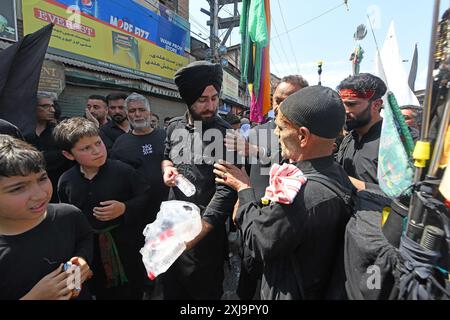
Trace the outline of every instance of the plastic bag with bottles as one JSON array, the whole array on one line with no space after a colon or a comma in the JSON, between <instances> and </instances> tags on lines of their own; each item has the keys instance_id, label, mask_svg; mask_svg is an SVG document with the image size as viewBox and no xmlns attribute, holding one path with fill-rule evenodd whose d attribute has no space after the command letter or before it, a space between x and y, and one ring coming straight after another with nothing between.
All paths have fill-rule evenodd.
<instances>
[{"instance_id":1,"label":"plastic bag with bottles","mask_svg":"<svg viewBox=\"0 0 450 320\"><path fill-rule=\"evenodd\" d=\"M189 202L174 200L162 202L160 209L154 222L146 226L143 232L145 239L145 245L140 251L148 276L151 280L155 279L158 275L165 272L170 267L186 248L185 242L193 240L200 232L202 228L200 209L194 204Z\"/></svg>"}]
</instances>

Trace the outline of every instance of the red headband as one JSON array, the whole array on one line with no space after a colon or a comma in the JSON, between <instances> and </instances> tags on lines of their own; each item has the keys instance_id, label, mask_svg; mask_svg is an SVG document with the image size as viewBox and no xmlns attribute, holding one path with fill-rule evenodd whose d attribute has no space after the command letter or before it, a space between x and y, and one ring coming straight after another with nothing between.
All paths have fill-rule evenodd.
<instances>
[{"instance_id":1,"label":"red headband","mask_svg":"<svg viewBox=\"0 0 450 320\"><path fill-rule=\"evenodd\" d=\"M374 90L368 90L364 92L362 92L356 91L352 89L343 89L339 91L339 95L344 99L351 98L359 98L369 100L374 96L375 92Z\"/></svg>"}]
</instances>

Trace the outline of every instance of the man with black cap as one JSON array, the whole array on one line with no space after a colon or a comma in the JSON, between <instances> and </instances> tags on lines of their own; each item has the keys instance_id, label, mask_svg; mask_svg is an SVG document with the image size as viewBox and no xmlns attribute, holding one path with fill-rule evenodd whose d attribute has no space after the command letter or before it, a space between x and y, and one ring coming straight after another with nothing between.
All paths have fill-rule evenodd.
<instances>
[{"instance_id":1,"label":"man with black cap","mask_svg":"<svg viewBox=\"0 0 450 320\"><path fill-rule=\"evenodd\" d=\"M189 108L184 116L172 119L167 129L165 159L162 163L163 178L166 185L171 188L169 195L170 200L176 199L195 203L202 210L202 231L193 241L187 244L188 248L165 273L157 278L158 283L157 288L163 299L220 299L223 291L222 284L224 276L223 267L226 250L226 240L225 221L230 216L237 198L236 192L227 186L215 184L215 177L213 171L213 164L227 155L223 142L226 130L232 128L229 124L217 115L222 79L222 67L218 64L214 64L204 61L197 61L186 66L176 72L174 79L182 98ZM196 191L194 195L190 197L185 196L176 186L176 178L179 173L195 185Z\"/></svg>"},{"instance_id":2,"label":"man with black cap","mask_svg":"<svg viewBox=\"0 0 450 320\"><path fill-rule=\"evenodd\" d=\"M271 183L266 191L265 198L271 203L260 203L245 173L232 165L224 163L215 165L216 182L227 185L238 191L240 206L237 213L236 221L243 232L245 245L263 264L263 274L261 286L261 299L324 299L337 298L330 294L336 291L337 284L342 290L345 279L342 272L339 279L332 277L336 268L336 263L343 264L343 255L339 261L337 254L343 247L345 227L350 215L343 199L322 182L312 178L318 175L333 182L340 189L350 191L353 187L346 173L333 159L332 152L335 139L341 130L345 120L345 109L337 93L329 88L318 86L311 86L298 91L286 98L281 105L276 118L276 134L279 138L283 157L292 163L281 166L274 164L270 173Z\"/></svg>"}]
</instances>

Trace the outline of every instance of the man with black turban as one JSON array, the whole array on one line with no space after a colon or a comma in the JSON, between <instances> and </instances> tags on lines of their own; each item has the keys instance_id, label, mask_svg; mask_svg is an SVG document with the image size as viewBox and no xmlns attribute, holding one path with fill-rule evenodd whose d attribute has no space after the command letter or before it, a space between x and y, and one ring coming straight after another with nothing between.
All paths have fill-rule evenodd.
<instances>
[{"instance_id":1,"label":"man with black turban","mask_svg":"<svg viewBox=\"0 0 450 320\"><path fill-rule=\"evenodd\" d=\"M235 166L227 164L216 164L214 171L217 175L216 182L230 186L238 192L239 206L236 217L236 223L241 227L245 248L252 252L253 257L263 263L260 299L326 299L345 298L345 281L343 251L345 227L351 212L344 200L336 191L329 188L330 184L350 197L354 189L346 173L334 160L332 155L335 139L341 130L345 120L345 110L339 95L330 88L319 86L310 86L302 89L290 95L282 102L277 115L275 133L279 138L283 158L290 160L290 164L273 165L270 172L271 184L266 190L264 203L256 198L248 176Z\"/></svg>"},{"instance_id":2,"label":"man with black turban","mask_svg":"<svg viewBox=\"0 0 450 320\"><path fill-rule=\"evenodd\" d=\"M184 116L172 119L167 129L167 134L164 160L162 164L163 177L166 185L170 187L169 200L181 200L194 203L201 209L203 229L198 237L188 244L188 248L165 273L157 278L156 298L169 299L220 299L223 292L222 283L224 278L223 269L227 240L225 228L225 222L231 213L237 198L236 192L227 186L215 184L215 178L212 165L220 159L229 158L230 154L225 149L223 141L227 129L231 129L230 125L217 115L222 79L222 70L219 64L214 64L203 61L198 61L190 64L176 72L174 79L182 98L189 108ZM176 177L181 174L195 185L196 191L193 196L187 197L176 186Z\"/></svg>"}]
</instances>

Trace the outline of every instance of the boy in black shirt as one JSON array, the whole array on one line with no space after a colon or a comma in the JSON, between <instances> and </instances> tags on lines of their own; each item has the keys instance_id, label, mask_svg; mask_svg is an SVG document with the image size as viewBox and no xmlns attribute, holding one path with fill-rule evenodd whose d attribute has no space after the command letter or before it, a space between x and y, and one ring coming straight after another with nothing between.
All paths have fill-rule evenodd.
<instances>
[{"instance_id":1,"label":"boy in black shirt","mask_svg":"<svg viewBox=\"0 0 450 320\"><path fill-rule=\"evenodd\" d=\"M94 230L94 261L93 265L94 275L91 287L97 299L142 299L142 275L145 271L138 251L143 244L142 228L140 228L142 217L148 204L148 187L133 168L128 165L116 160L107 160L106 148L99 135L99 129L87 119L81 118L72 118L63 121L55 129L55 141L62 150L64 156L71 160L75 160L78 164L63 174L58 182L58 195L62 201L75 205L84 213Z\"/></svg>"},{"instance_id":2,"label":"boy in black shirt","mask_svg":"<svg viewBox=\"0 0 450 320\"><path fill-rule=\"evenodd\" d=\"M22 141L6 135L0 135L0 294L0 300L11 299L25 299L66 300L77 296L80 292L76 290L91 274L88 263L92 257L92 231L84 217L78 209L72 206L64 204L49 204L52 193L52 185L45 170L45 163L42 154L32 146ZM63 272L63 263L70 262L81 267L72 275L74 268L67 272ZM80 298L87 296L83 289Z\"/></svg>"}]
</instances>

